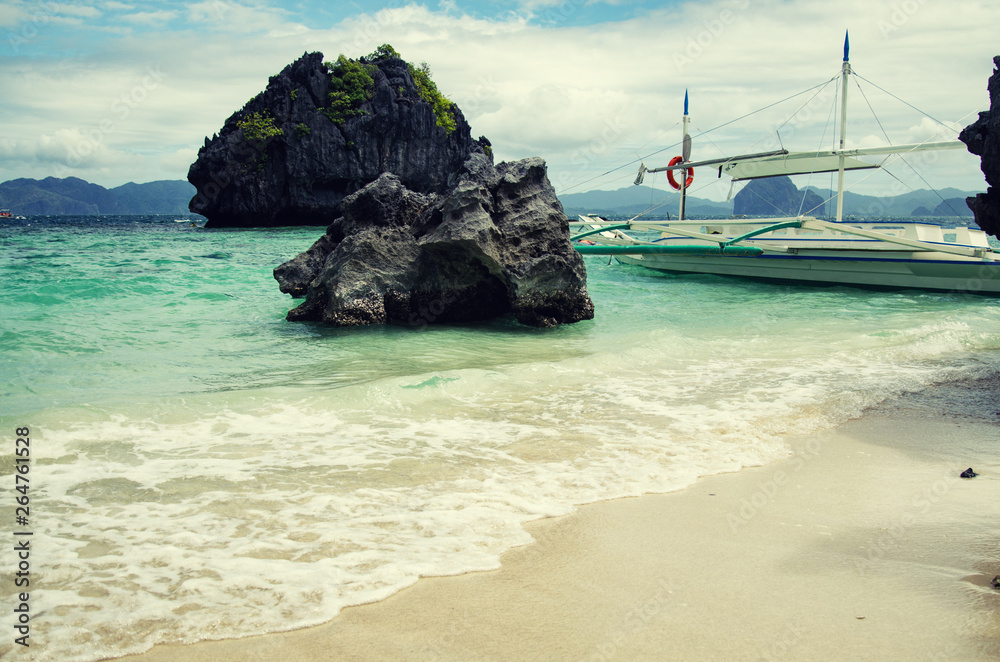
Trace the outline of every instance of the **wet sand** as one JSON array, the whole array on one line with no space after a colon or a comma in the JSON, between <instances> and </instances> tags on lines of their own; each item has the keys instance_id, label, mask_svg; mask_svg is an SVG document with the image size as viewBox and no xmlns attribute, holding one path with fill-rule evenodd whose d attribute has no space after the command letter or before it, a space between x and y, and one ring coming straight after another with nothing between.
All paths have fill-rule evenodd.
<instances>
[{"instance_id":1,"label":"wet sand","mask_svg":"<svg viewBox=\"0 0 1000 662\"><path fill-rule=\"evenodd\" d=\"M243 639L157 647L133 660L291 660L1000 660L1000 592L989 585L1000 569L1000 387L994 381L941 387L892 401L833 431L789 440L791 458L771 465L703 479L682 492L590 504L567 516L528 524L536 543L504 553L499 571L427 579L381 602L346 609L333 622L312 628ZM969 466L981 474L972 480L958 477Z\"/></svg>"}]
</instances>

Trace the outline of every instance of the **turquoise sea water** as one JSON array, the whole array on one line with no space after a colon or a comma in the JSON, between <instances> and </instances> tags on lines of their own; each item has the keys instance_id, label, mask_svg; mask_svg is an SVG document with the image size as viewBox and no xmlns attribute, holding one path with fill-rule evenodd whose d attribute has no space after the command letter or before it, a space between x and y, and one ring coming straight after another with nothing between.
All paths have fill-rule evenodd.
<instances>
[{"instance_id":1,"label":"turquoise sea water","mask_svg":"<svg viewBox=\"0 0 1000 662\"><path fill-rule=\"evenodd\" d=\"M14 532L14 429L31 427L31 644L23 659L91 660L145 650L159 642L187 642L291 629L330 620L345 606L384 598L423 577L497 567L500 552L531 541L520 525L527 520L569 512L578 503L682 488L701 476L786 457L782 436L828 429L897 393L1000 374L1000 299L962 295L775 285L703 276L670 276L588 257L588 284L598 314L594 320L548 330L526 328L507 320L461 327L333 329L283 320L294 301L280 293L270 271L312 244L320 228L211 231L168 217L37 217L0 224L0 369L0 455L9 488L0 492ZM0 597L13 605L15 556L5 544ZM0 638L0 654L15 648L11 635Z\"/></svg>"}]
</instances>

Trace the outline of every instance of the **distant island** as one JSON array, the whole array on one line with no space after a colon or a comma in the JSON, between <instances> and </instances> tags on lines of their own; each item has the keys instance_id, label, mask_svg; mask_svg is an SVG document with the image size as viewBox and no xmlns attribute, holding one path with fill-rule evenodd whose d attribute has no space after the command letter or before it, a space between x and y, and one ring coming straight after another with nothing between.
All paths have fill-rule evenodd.
<instances>
[{"instance_id":1,"label":"distant island","mask_svg":"<svg viewBox=\"0 0 1000 662\"><path fill-rule=\"evenodd\" d=\"M19 215L128 215L151 214L189 214L188 203L196 192L196 188L185 180L164 180L139 184L131 182L111 189L74 177L62 178L49 177L41 180L24 178L0 182L0 208L8 208Z\"/></svg>"},{"instance_id":2,"label":"distant island","mask_svg":"<svg viewBox=\"0 0 1000 662\"><path fill-rule=\"evenodd\" d=\"M740 190L733 199L733 214L737 216L796 216L800 215L823 216L827 213L824 198L812 190L800 191L788 176L779 176L754 180Z\"/></svg>"}]
</instances>

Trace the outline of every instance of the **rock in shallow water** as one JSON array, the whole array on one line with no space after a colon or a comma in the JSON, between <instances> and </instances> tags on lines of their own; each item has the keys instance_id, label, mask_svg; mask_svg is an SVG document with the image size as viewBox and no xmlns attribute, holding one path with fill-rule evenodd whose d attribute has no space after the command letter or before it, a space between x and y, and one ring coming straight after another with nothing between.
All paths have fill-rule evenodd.
<instances>
[{"instance_id":1,"label":"rock in shallow water","mask_svg":"<svg viewBox=\"0 0 1000 662\"><path fill-rule=\"evenodd\" d=\"M408 189L397 175L387 174L342 201L343 214L309 250L274 270L282 291L307 300L287 315L292 321L317 321L340 326L387 323L413 325L474 322L510 314L523 324L545 328L592 318L595 311L586 289L586 273L582 258L570 245L568 221L547 177L544 161L536 158L493 166L486 154L473 153L457 174L457 182L445 195L423 194Z\"/></svg>"}]
</instances>

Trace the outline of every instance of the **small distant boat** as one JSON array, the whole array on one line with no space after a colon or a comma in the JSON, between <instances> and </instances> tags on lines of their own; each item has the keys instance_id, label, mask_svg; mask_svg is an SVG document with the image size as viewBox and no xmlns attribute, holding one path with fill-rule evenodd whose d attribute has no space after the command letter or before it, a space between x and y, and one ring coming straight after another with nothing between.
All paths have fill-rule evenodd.
<instances>
[{"instance_id":1,"label":"small distant boat","mask_svg":"<svg viewBox=\"0 0 1000 662\"><path fill-rule=\"evenodd\" d=\"M842 76L840 149L817 152L790 152L784 150L697 162L690 160L691 139L688 133L688 102L685 94L683 153L663 168L648 169L642 164L635 184L641 184L645 173L667 171L671 185L680 191L679 221L611 221L592 215L580 216L581 230L572 237L576 250L583 254L613 255L621 262L669 272L723 275L789 282L1000 294L1000 256L991 249L985 232L967 227L949 228L918 222L856 222L843 219L844 171L881 167L855 157L966 147L958 140L846 150L847 105L846 100L848 78L852 73L849 61L849 42L845 39ZM780 218L692 221L684 219L685 190L691 184L693 167L710 166L738 181L776 176L828 172L839 172L836 219L832 222L806 216ZM680 169L679 181L673 176Z\"/></svg>"},{"instance_id":2,"label":"small distant boat","mask_svg":"<svg viewBox=\"0 0 1000 662\"><path fill-rule=\"evenodd\" d=\"M0 209L0 218L13 218L13 214L12 213L9 209Z\"/></svg>"}]
</instances>

